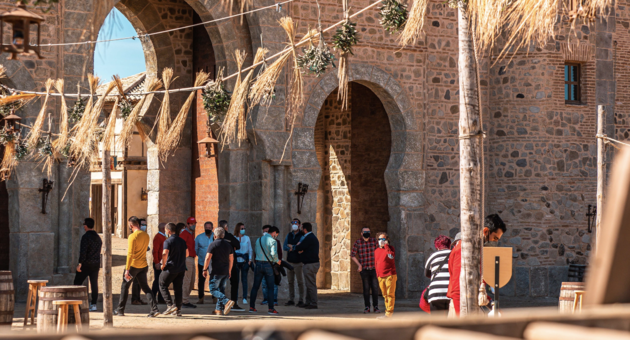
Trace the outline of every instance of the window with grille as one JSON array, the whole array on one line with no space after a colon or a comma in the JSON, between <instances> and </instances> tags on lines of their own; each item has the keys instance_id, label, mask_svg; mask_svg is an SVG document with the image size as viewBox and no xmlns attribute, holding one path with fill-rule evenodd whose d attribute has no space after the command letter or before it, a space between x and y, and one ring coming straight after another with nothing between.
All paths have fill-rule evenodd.
<instances>
[{"instance_id":1,"label":"window with grille","mask_svg":"<svg viewBox=\"0 0 630 340\"><path fill-rule=\"evenodd\" d=\"M581 65L577 63L565 63L565 69L564 73L565 77L564 81L565 83L565 103L570 104L581 104L581 95L580 83Z\"/></svg>"}]
</instances>

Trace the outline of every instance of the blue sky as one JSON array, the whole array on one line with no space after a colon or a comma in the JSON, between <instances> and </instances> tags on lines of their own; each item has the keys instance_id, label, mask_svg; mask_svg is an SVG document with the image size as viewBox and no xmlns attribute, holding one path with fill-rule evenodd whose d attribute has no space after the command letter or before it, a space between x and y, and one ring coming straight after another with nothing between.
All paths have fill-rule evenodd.
<instances>
[{"instance_id":1,"label":"blue sky","mask_svg":"<svg viewBox=\"0 0 630 340\"><path fill-rule=\"evenodd\" d=\"M117 41L96 44L94 60L94 73L104 81L109 81L116 74L123 78L129 76L142 72L146 70L144 54L141 43L138 39L132 40L133 39ZM99 33L98 40L120 38L133 36L137 34L134 28L121 12L114 8L107 17Z\"/></svg>"}]
</instances>

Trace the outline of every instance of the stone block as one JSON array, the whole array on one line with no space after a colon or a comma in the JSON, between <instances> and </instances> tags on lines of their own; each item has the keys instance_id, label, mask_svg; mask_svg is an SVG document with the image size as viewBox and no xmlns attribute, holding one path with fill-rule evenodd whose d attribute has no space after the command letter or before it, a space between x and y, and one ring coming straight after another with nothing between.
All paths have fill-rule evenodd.
<instances>
[{"instance_id":1,"label":"stone block","mask_svg":"<svg viewBox=\"0 0 630 340\"><path fill-rule=\"evenodd\" d=\"M325 92L329 94L335 90L338 87L339 83L336 72L330 72L323 77L319 83L319 85Z\"/></svg>"},{"instance_id":2,"label":"stone block","mask_svg":"<svg viewBox=\"0 0 630 340\"><path fill-rule=\"evenodd\" d=\"M426 223L428 220L427 214L423 212L404 212L404 219L407 232L411 235L423 235L425 232Z\"/></svg>"},{"instance_id":3,"label":"stone block","mask_svg":"<svg viewBox=\"0 0 630 340\"><path fill-rule=\"evenodd\" d=\"M392 114L388 114L389 120L391 127L392 132L395 131L402 131L406 130L405 125L405 121L403 115L398 113L390 113Z\"/></svg>"},{"instance_id":4,"label":"stone block","mask_svg":"<svg viewBox=\"0 0 630 340\"><path fill-rule=\"evenodd\" d=\"M231 210L248 210L248 186L247 182L242 184L234 184L229 186L229 192L230 200L229 202Z\"/></svg>"},{"instance_id":5,"label":"stone block","mask_svg":"<svg viewBox=\"0 0 630 340\"><path fill-rule=\"evenodd\" d=\"M374 67L372 71L371 78L370 77L371 82L372 82L378 85L382 88L385 89L391 77L388 73L377 67Z\"/></svg>"},{"instance_id":6,"label":"stone block","mask_svg":"<svg viewBox=\"0 0 630 340\"><path fill-rule=\"evenodd\" d=\"M323 105L325 100L328 96L330 92L328 92L320 87L321 86L316 86L313 90L309 99L308 104L316 108L321 108Z\"/></svg>"},{"instance_id":7,"label":"stone block","mask_svg":"<svg viewBox=\"0 0 630 340\"><path fill-rule=\"evenodd\" d=\"M159 213L160 197L160 193L156 191L157 192L150 192L148 193L147 210L147 215L158 215Z\"/></svg>"},{"instance_id":8,"label":"stone block","mask_svg":"<svg viewBox=\"0 0 630 340\"><path fill-rule=\"evenodd\" d=\"M425 205L425 198L423 194L422 193L414 192L402 192L400 195L401 199L400 200L400 205L409 208L415 208L420 207Z\"/></svg>"},{"instance_id":9,"label":"stone block","mask_svg":"<svg viewBox=\"0 0 630 340\"><path fill-rule=\"evenodd\" d=\"M242 183L247 182L248 178L248 156L246 151L242 150L236 151L231 151L229 157L229 183Z\"/></svg>"},{"instance_id":10,"label":"stone block","mask_svg":"<svg viewBox=\"0 0 630 340\"><path fill-rule=\"evenodd\" d=\"M522 297L526 296L530 296L530 271L529 267L514 267L514 274L513 278L515 282L516 296Z\"/></svg>"},{"instance_id":11,"label":"stone block","mask_svg":"<svg viewBox=\"0 0 630 340\"><path fill-rule=\"evenodd\" d=\"M26 298L28 291L28 287L27 280L29 279L28 272L29 250L29 234L25 233L16 233L12 232L9 236L10 240L10 269L12 272L16 293L16 299L23 302Z\"/></svg>"},{"instance_id":12,"label":"stone block","mask_svg":"<svg viewBox=\"0 0 630 340\"><path fill-rule=\"evenodd\" d=\"M291 173L292 179L290 188L297 188L298 183L304 183L309 185L309 192L318 190L319 186L320 180L322 173L321 169L299 169L291 168Z\"/></svg>"},{"instance_id":13,"label":"stone block","mask_svg":"<svg viewBox=\"0 0 630 340\"><path fill-rule=\"evenodd\" d=\"M349 80L352 81L364 80L368 81L371 79L371 75L374 68L372 65L359 63L351 63L351 67L350 71Z\"/></svg>"},{"instance_id":14,"label":"stone block","mask_svg":"<svg viewBox=\"0 0 630 340\"><path fill-rule=\"evenodd\" d=\"M256 122L255 126L257 130L283 130L285 125L285 120L284 118L286 113L284 107L274 105L269 107L259 106L257 110L255 122ZM273 102L276 104L278 102Z\"/></svg>"},{"instance_id":15,"label":"stone block","mask_svg":"<svg viewBox=\"0 0 630 340\"><path fill-rule=\"evenodd\" d=\"M531 296L536 297L543 297L548 295L549 289L549 280L548 271L547 267L535 267L530 269L531 279L530 277Z\"/></svg>"},{"instance_id":16,"label":"stone block","mask_svg":"<svg viewBox=\"0 0 630 340\"><path fill-rule=\"evenodd\" d=\"M52 214L51 212L53 203L49 196L47 204L47 214L41 214L42 206L42 194L36 189L20 189L17 194L19 198L19 232L52 232L51 224Z\"/></svg>"},{"instance_id":17,"label":"stone block","mask_svg":"<svg viewBox=\"0 0 630 340\"><path fill-rule=\"evenodd\" d=\"M400 186L400 190L409 191L420 191L424 190L425 184L425 171L399 171Z\"/></svg>"},{"instance_id":18,"label":"stone block","mask_svg":"<svg viewBox=\"0 0 630 340\"><path fill-rule=\"evenodd\" d=\"M501 296L511 297L515 295L515 280L513 276L508 283L503 287L502 286L499 290Z\"/></svg>"},{"instance_id":19,"label":"stone block","mask_svg":"<svg viewBox=\"0 0 630 340\"><path fill-rule=\"evenodd\" d=\"M566 282L568 279L568 272L569 266L552 266L548 268L549 282L549 297L559 297L562 282Z\"/></svg>"},{"instance_id":20,"label":"stone block","mask_svg":"<svg viewBox=\"0 0 630 340\"><path fill-rule=\"evenodd\" d=\"M304 116L302 121L302 125L306 127L315 127L316 122L321 108L321 105L316 107L316 106L311 105L307 104L304 109Z\"/></svg>"},{"instance_id":21,"label":"stone block","mask_svg":"<svg viewBox=\"0 0 630 340\"><path fill-rule=\"evenodd\" d=\"M147 169L150 170L160 170L160 162L158 156L158 151L157 147L149 147L147 151Z\"/></svg>"},{"instance_id":22,"label":"stone block","mask_svg":"<svg viewBox=\"0 0 630 340\"><path fill-rule=\"evenodd\" d=\"M160 190L160 171L158 170L148 170L147 173L147 191L156 191L156 192Z\"/></svg>"},{"instance_id":23,"label":"stone block","mask_svg":"<svg viewBox=\"0 0 630 340\"><path fill-rule=\"evenodd\" d=\"M293 139L292 144L294 150L315 150L314 129L310 128L295 128L293 134Z\"/></svg>"},{"instance_id":24,"label":"stone block","mask_svg":"<svg viewBox=\"0 0 630 340\"><path fill-rule=\"evenodd\" d=\"M408 266L409 270L408 281L408 290L412 292L422 292L426 288L428 279L424 276L424 272L425 258L423 253L417 253L408 255Z\"/></svg>"},{"instance_id":25,"label":"stone block","mask_svg":"<svg viewBox=\"0 0 630 340\"><path fill-rule=\"evenodd\" d=\"M293 167L298 168L311 168L318 169L320 168L315 151L294 151L292 154Z\"/></svg>"},{"instance_id":26,"label":"stone block","mask_svg":"<svg viewBox=\"0 0 630 340\"><path fill-rule=\"evenodd\" d=\"M407 249L409 253L415 253L422 252L423 250L423 243L424 237L420 236L409 236L407 239Z\"/></svg>"},{"instance_id":27,"label":"stone block","mask_svg":"<svg viewBox=\"0 0 630 340\"><path fill-rule=\"evenodd\" d=\"M27 256L28 274L29 279L46 278L53 276L53 264L55 256L55 233L28 233L28 252Z\"/></svg>"}]
</instances>

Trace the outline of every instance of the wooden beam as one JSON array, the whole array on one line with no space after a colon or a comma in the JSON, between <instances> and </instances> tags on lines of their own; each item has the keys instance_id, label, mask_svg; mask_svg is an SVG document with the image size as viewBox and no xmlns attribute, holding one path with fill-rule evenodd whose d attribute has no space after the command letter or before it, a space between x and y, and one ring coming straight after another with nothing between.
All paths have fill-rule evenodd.
<instances>
[{"instance_id":1,"label":"wooden beam","mask_svg":"<svg viewBox=\"0 0 630 340\"><path fill-rule=\"evenodd\" d=\"M536 322L529 325L524 332L524 338L527 340L556 340L560 339L583 340L605 339L608 340L630 340L630 332L599 328L593 328L555 323L541 322Z\"/></svg>"},{"instance_id":2,"label":"wooden beam","mask_svg":"<svg viewBox=\"0 0 630 340\"><path fill-rule=\"evenodd\" d=\"M424 326L416 333L415 340L486 340L517 340L517 338L498 336L486 333L476 332L464 330L444 328L433 326Z\"/></svg>"},{"instance_id":3,"label":"wooden beam","mask_svg":"<svg viewBox=\"0 0 630 340\"><path fill-rule=\"evenodd\" d=\"M298 340L359 340L359 339L329 332L315 330L306 332L298 337Z\"/></svg>"},{"instance_id":4,"label":"wooden beam","mask_svg":"<svg viewBox=\"0 0 630 340\"><path fill-rule=\"evenodd\" d=\"M103 327L109 327L113 326L113 309L112 278L112 228L110 196L111 179L110 156L110 151L103 151L102 160L102 214L103 236L103 273L104 281L103 304Z\"/></svg>"},{"instance_id":5,"label":"wooden beam","mask_svg":"<svg viewBox=\"0 0 630 340\"><path fill-rule=\"evenodd\" d=\"M597 120L597 177L596 215L595 236L595 240L591 243L592 247L592 253L596 253L598 245L602 223L601 224L604 207L604 195L606 175L605 168L605 141L603 137L605 133L605 105L598 105Z\"/></svg>"}]
</instances>

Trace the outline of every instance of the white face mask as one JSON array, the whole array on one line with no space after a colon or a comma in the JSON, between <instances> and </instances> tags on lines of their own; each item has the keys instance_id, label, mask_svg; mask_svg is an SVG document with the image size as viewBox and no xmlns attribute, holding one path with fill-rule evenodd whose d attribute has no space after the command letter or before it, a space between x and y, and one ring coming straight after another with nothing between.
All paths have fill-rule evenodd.
<instances>
[{"instance_id":1,"label":"white face mask","mask_svg":"<svg viewBox=\"0 0 630 340\"><path fill-rule=\"evenodd\" d=\"M298 225L294 224L292 224L292 229L293 231L297 231L298 229Z\"/></svg>"},{"instance_id":2,"label":"white face mask","mask_svg":"<svg viewBox=\"0 0 630 340\"><path fill-rule=\"evenodd\" d=\"M379 240L378 242L380 247L383 247L384 246L386 241L383 241Z\"/></svg>"}]
</instances>

